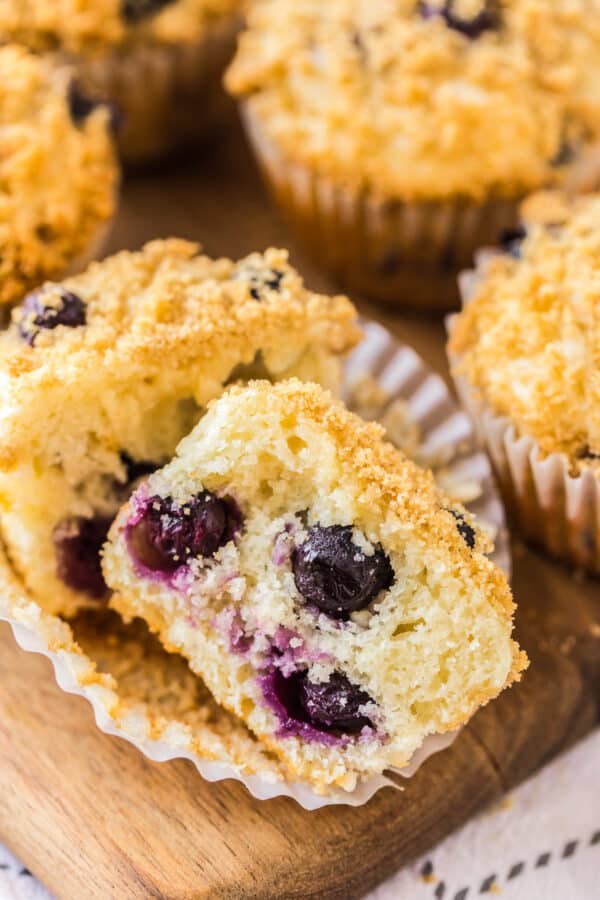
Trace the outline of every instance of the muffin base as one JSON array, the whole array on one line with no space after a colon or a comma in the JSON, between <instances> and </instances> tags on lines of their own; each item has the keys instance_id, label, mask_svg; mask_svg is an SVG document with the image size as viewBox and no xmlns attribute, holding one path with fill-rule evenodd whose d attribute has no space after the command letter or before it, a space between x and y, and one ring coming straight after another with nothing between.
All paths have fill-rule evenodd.
<instances>
[{"instance_id":1,"label":"muffin base","mask_svg":"<svg viewBox=\"0 0 600 900\"><path fill-rule=\"evenodd\" d=\"M288 223L318 261L345 289L398 308L444 310L459 308L459 296L456 281L459 271L472 264L475 251L483 244L495 243L500 232L517 224L519 198L493 198L475 204L462 197L445 202L407 202L394 198L384 199L367 190L340 183L310 167L287 159L262 126L249 101L242 106L242 117L266 184Z\"/></svg>"},{"instance_id":2,"label":"muffin base","mask_svg":"<svg viewBox=\"0 0 600 900\"><path fill-rule=\"evenodd\" d=\"M174 150L197 142L221 119L230 103L220 83L224 69L235 49L235 39L241 23L232 16L209 27L198 41L184 44L162 45L141 45L114 51L97 59L69 58L75 66L82 84L94 95L112 102L123 118L116 138L120 154L126 165L137 166L156 160Z\"/></svg>"},{"instance_id":3,"label":"muffin base","mask_svg":"<svg viewBox=\"0 0 600 900\"><path fill-rule=\"evenodd\" d=\"M463 404L469 413L489 455L510 521L529 543L548 552L551 556L594 575L600 575L600 477L589 468L574 476L570 474L567 456L559 453L543 455L537 442L529 436L521 435L508 417L496 414L464 376L454 375L455 384ZM464 304L468 303L479 275L476 271L462 273L460 288ZM490 251L478 255L478 267L484 266ZM461 358L449 355L451 369L455 369ZM452 317L448 322L448 331L452 334Z\"/></svg>"}]
</instances>

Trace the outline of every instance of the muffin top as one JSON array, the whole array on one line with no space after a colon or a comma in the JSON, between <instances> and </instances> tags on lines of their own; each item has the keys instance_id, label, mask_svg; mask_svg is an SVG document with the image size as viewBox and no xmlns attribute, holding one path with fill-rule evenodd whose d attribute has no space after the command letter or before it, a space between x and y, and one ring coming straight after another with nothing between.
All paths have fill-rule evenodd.
<instances>
[{"instance_id":1,"label":"muffin top","mask_svg":"<svg viewBox=\"0 0 600 900\"><path fill-rule=\"evenodd\" d=\"M335 178L367 186L376 193L403 199L442 199L458 195L477 199L490 192L511 196L567 178L600 131L600 5L598 0L333 0L260 0L250 9L248 30L241 37L238 53L226 77L229 91L248 99L250 112L289 158L318 167Z\"/></svg>"},{"instance_id":2,"label":"muffin top","mask_svg":"<svg viewBox=\"0 0 600 900\"><path fill-rule=\"evenodd\" d=\"M201 406L222 391L224 383L258 372L276 378L289 369L302 372L303 364L311 378L326 377L327 360L334 360L336 378L338 371L336 356L350 349L359 338L355 309L347 298L318 295L307 290L297 272L288 264L286 251L271 249L237 261L201 256L198 245L177 238L149 243L139 252L123 252L89 266L86 272L60 283L48 282L28 295L13 312L11 326L0 334L0 470L34 454L60 454L75 434L96 435L96 444L106 435L137 459L153 459L126 441L158 439L168 428L145 428L161 418L161 405L181 397ZM150 421L142 427L139 422L149 409ZM81 449L71 455L77 463L83 456Z\"/></svg>"},{"instance_id":3,"label":"muffin top","mask_svg":"<svg viewBox=\"0 0 600 900\"><path fill-rule=\"evenodd\" d=\"M61 276L69 265L86 250L102 226L114 214L118 173L113 147L109 109L91 104L78 94L69 71L14 45L0 47L0 305L17 300L30 288L47 278Z\"/></svg>"},{"instance_id":4,"label":"muffin top","mask_svg":"<svg viewBox=\"0 0 600 900\"><path fill-rule=\"evenodd\" d=\"M20 42L36 50L63 50L69 53L96 54L114 47L142 41L165 43L189 42L196 40L203 30L220 18L239 11L243 0L94 0L93 4L80 0L3 0L0 4L0 39Z\"/></svg>"},{"instance_id":5,"label":"muffin top","mask_svg":"<svg viewBox=\"0 0 600 900\"><path fill-rule=\"evenodd\" d=\"M510 418L520 434L533 437L544 455L557 452L566 454L573 474L590 467L600 472L600 194L570 201L555 192L541 192L528 199L522 207L523 229L508 240L505 253L487 257L473 283L473 296L454 322L450 346L457 373L465 375L492 411Z\"/></svg>"}]
</instances>

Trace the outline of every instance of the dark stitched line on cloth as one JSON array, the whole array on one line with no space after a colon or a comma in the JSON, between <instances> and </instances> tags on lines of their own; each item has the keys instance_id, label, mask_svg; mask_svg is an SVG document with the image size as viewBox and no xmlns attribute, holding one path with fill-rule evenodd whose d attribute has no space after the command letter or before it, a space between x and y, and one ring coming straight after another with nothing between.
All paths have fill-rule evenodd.
<instances>
[{"instance_id":1,"label":"dark stitched line on cloth","mask_svg":"<svg viewBox=\"0 0 600 900\"><path fill-rule=\"evenodd\" d=\"M579 847L585 845L585 841L578 839L567 842L564 846L560 858L567 859L575 855ZM526 868L526 861L519 861L511 866L506 876L506 882L522 875ZM490 893L498 881L497 875L490 875L480 884L479 893ZM544 852L535 859L535 868L539 869L548 866L552 859L552 852ZM434 873L434 865L432 859L427 859L422 866L420 874L426 878ZM444 898L446 891L446 883L440 879L435 888L434 895L437 900ZM454 894L453 900L466 900L470 887L464 887ZM600 829L590 835L588 846L600 845Z\"/></svg>"},{"instance_id":2,"label":"dark stitched line on cloth","mask_svg":"<svg viewBox=\"0 0 600 900\"><path fill-rule=\"evenodd\" d=\"M487 877L482 883L480 889L479 893L489 893L496 880L496 874Z\"/></svg>"}]
</instances>

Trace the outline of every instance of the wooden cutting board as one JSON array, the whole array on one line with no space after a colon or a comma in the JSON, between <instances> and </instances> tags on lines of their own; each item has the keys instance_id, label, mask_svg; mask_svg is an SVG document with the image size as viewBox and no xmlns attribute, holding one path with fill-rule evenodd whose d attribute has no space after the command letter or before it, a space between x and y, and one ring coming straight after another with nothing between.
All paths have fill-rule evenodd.
<instances>
[{"instance_id":1,"label":"wooden cutting board","mask_svg":"<svg viewBox=\"0 0 600 900\"><path fill-rule=\"evenodd\" d=\"M0 629L0 838L57 897L78 900L90 898L350 898L359 896L426 849L590 730L600 718L600 582L577 580L568 571L530 551L514 547L514 591L519 604L518 637L532 659L523 682L479 713L448 750L431 758L401 792L383 790L362 808L331 807L309 814L287 798L258 803L237 782L207 784L186 761L152 764L126 743L98 732L87 702L59 691L47 660L18 650L6 625ZM270 244L293 247L292 240L269 208L236 126L199 159L128 181L110 250L138 246L147 239L173 234L200 240L209 253L237 256ZM382 313L360 304L366 314L375 315L446 376L442 323ZM332 288L296 249L291 256L313 288Z\"/></svg>"}]
</instances>

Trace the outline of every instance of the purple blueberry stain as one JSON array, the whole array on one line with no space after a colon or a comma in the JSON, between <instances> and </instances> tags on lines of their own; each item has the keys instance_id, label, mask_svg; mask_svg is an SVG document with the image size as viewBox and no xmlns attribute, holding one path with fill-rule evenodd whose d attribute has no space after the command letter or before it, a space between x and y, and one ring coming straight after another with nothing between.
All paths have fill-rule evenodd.
<instances>
[{"instance_id":1,"label":"purple blueberry stain","mask_svg":"<svg viewBox=\"0 0 600 900\"><path fill-rule=\"evenodd\" d=\"M375 730L373 724L363 711L363 707L373 702L369 695L340 672L333 672L326 682L311 682L306 669L297 671L286 677L279 669L273 669L258 679L266 705L275 713L279 722L278 738L296 736L308 741L329 745L346 744L353 736L364 733L367 728L372 734Z\"/></svg>"},{"instance_id":2,"label":"purple blueberry stain","mask_svg":"<svg viewBox=\"0 0 600 900\"><path fill-rule=\"evenodd\" d=\"M241 515L236 503L230 498L222 498L209 491L204 490L180 505L171 497L151 496L144 500L140 509L139 502L127 526L127 541L134 559L145 569L151 572L169 576L196 558L209 558L232 539L241 526Z\"/></svg>"},{"instance_id":3,"label":"purple blueberry stain","mask_svg":"<svg viewBox=\"0 0 600 900\"><path fill-rule=\"evenodd\" d=\"M294 550L294 546L293 533L296 529L296 525L290 522L285 524L284 528L275 537L271 559L273 565L280 567L289 561Z\"/></svg>"},{"instance_id":4,"label":"purple blueberry stain","mask_svg":"<svg viewBox=\"0 0 600 900\"><path fill-rule=\"evenodd\" d=\"M52 534L55 552L57 574L61 581L73 590L80 591L95 599L101 600L107 596L109 592L102 573L100 551L106 540L112 519L100 516L91 518L73 517L63 520L55 528Z\"/></svg>"},{"instance_id":5,"label":"purple blueberry stain","mask_svg":"<svg viewBox=\"0 0 600 900\"><path fill-rule=\"evenodd\" d=\"M59 326L74 328L86 325L86 307L83 301L79 296L58 286L53 285L46 288L37 289L26 296L20 308L20 317L18 327L19 335L32 347L41 330L51 330Z\"/></svg>"},{"instance_id":6,"label":"purple blueberry stain","mask_svg":"<svg viewBox=\"0 0 600 900\"><path fill-rule=\"evenodd\" d=\"M337 525L325 527L317 525L309 529L307 539L295 549L292 555L292 568L297 589L306 603L335 619L346 620L352 612L365 609L378 594L393 585L394 573L390 560L381 547L377 546L370 555L353 542L353 527Z\"/></svg>"},{"instance_id":7,"label":"purple blueberry stain","mask_svg":"<svg viewBox=\"0 0 600 900\"><path fill-rule=\"evenodd\" d=\"M423 19L442 18L447 26L471 40L478 38L484 32L498 29L501 24L497 0L483 0L480 10L474 14L469 16L461 15L456 9L456 0L446 0L442 3L437 4L421 0L418 6L419 13Z\"/></svg>"}]
</instances>

